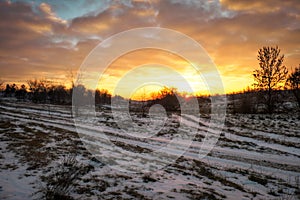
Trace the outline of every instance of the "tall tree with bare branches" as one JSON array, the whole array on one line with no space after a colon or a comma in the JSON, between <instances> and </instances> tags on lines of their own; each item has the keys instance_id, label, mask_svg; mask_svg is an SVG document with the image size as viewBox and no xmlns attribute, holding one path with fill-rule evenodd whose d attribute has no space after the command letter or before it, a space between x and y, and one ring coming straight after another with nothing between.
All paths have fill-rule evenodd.
<instances>
[{"instance_id":1,"label":"tall tree with bare branches","mask_svg":"<svg viewBox=\"0 0 300 200\"><path fill-rule=\"evenodd\" d=\"M272 113L274 111L274 107L276 102L276 96L274 91L281 89L285 83L288 72L287 68L283 65L284 55L280 55L280 50L277 45L276 47L264 47L259 49L257 58L259 62L259 69L255 70L253 76L255 81L254 85L259 91L261 95L260 98L262 99L266 106L268 113Z\"/></svg>"}]
</instances>

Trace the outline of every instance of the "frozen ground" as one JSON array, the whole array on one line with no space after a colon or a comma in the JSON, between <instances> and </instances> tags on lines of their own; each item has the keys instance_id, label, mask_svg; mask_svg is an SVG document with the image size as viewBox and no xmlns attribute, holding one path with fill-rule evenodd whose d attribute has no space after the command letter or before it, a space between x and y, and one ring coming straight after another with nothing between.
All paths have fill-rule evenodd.
<instances>
[{"instance_id":1,"label":"frozen ground","mask_svg":"<svg viewBox=\"0 0 300 200\"><path fill-rule=\"evenodd\" d=\"M34 194L51 181L51 174L58 170L64 158L69 155L74 155L84 170L78 177L69 193L72 198L77 199L300 199L300 115L290 115L286 114L274 115L227 115L225 125L222 130L222 134L213 150L203 159L198 159L198 153L209 124L209 118L202 118L198 119L193 116L170 115L164 127L159 133L147 139L138 138L131 135L123 135L114 121L110 112L106 110L98 110L96 121L87 120L85 125L77 127L85 133L87 138L96 136L104 133L112 140L113 144L126 151L128 155L136 155L141 157L148 152L154 151L161 146L166 145L176 134L182 136L178 143L183 146L187 144L184 135L195 127L199 130L192 143L183 155L174 162L160 170L150 173L127 173L111 169L109 165L98 160L86 150L76 131L69 107L65 106L45 105L37 105L28 103L6 102L0 102L0 199L40 199L39 194ZM115 152L111 154L109 144L101 143L101 156L122 159L122 154ZM143 124L147 120L133 113L132 117L135 122ZM179 118L184 125L182 130L178 128ZM213 130L218 130L218 126L213 126ZM156 159L148 155L147 159ZM97 140L93 144L97 148Z\"/></svg>"}]
</instances>

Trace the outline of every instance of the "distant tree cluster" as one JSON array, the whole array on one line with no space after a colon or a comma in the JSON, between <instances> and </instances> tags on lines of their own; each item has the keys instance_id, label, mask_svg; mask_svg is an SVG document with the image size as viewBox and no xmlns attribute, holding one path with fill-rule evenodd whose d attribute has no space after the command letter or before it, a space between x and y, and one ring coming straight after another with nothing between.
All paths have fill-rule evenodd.
<instances>
[{"instance_id":1,"label":"distant tree cluster","mask_svg":"<svg viewBox=\"0 0 300 200\"><path fill-rule=\"evenodd\" d=\"M184 99L183 94L179 92L178 92L177 88L164 86L162 89L156 92L151 92L150 97L151 95L151 99L149 100L146 99L146 92L145 90L141 96L141 100L137 101L131 100L129 102L129 106L130 111L134 111L135 112L139 111L144 115L146 114L151 106L157 104L163 106L166 111L178 111L181 109L180 104L180 102Z\"/></svg>"},{"instance_id":2,"label":"distant tree cluster","mask_svg":"<svg viewBox=\"0 0 300 200\"><path fill-rule=\"evenodd\" d=\"M152 99L147 106L150 106L154 104L158 104L162 105L165 109L167 111L176 111L180 109L180 99L183 98L176 88L172 87L168 87L164 86L161 90L156 93L152 93Z\"/></svg>"},{"instance_id":3,"label":"distant tree cluster","mask_svg":"<svg viewBox=\"0 0 300 200\"><path fill-rule=\"evenodd\" d=\"M102 90L97 89L95 92L95 103L98 104L111 104L111 100L112 96L109 92L109 91L105 89L100 89Z\"/></svg>"},{"instance_id":4,"label":"distant tree cluster","mask_svg":"<svg viewBox=\"0 0 300 200\"><path fill-rule=\"evenodd\" d=\"M77 91L81 92L83 97L89 96L90 97L95 97L95 104L110 104L111 94L106 90L97 90L93 92L87 89L83 85L73 86L67 90L66 86L59 84L54 84L50 81L40 79L42 80L31 80L27 81L27 87L24 83L19 87L15 84L6 84L5 88L2 92L4 97L14 97L20 100L26 100L31 101L34 103L40 103L63 104L72 104L72 94L75 87L76 87Z\"/></svg>"},{"instance_id":5,"label":"distant tree cluster","mask_svg":"<svg viewBox=\"0 0 300 200\"><path fill-rule=\"evenodd\" d=\"M164 87L158 93L157 97L153 102L153 103L160 104L168 111L175 111L180 109L180 99L178 98L182 98L182 97L176 88L170 87L172 88Z\"/></svg>"}]
</instances>

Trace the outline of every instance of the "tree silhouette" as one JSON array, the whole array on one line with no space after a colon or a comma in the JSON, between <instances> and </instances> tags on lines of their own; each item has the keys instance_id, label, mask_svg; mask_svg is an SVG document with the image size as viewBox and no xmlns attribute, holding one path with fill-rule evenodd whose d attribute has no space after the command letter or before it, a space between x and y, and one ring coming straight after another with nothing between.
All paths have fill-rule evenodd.
<instances>
[{"instance_id":1,"label":"tree silhouette","mask_svg":"<svg viewBox=\"0 0 300 200\"><path fill-rule=\"evenodd\" d=\"M52 85L47 89L48 91L48 96L51 103L58 104L65 104L68 100L69 95L64 85Z\"/></svg>"},{"instance_id":2,"label":"tree silhouette","mask_svg":"<svg viewBox=\"0 0 300 200\"><path fill-rule=\"evenodd\" d=\"M180 108L180 104L178 98L177 100L177 95L178 97L180 96L179 93L176 88L172 87L170 88L165 86L159 91L158 98L158 102L155 102L160 104L168 111L175 111L179 109Z\"/></svg>"},{"instance_id":3,"label":"tree silhouette","mask_svg":"<svg viewBox=\"0 0 300 200\"><path fill-rule=\"evenodd\" d=\"M26 98L27 90L25 85L23 83L20 88L20 89L17 90L15 94L16 98L19 99L24 100Z\"/></svg>"},{"instance_id":4,"label":"tree silhouette","mask_svg":"<svg viewBox=\"0 0 300 200\"><path fill-rule=\"evenodd\" d=\"M108 90L104 89L99 90L98 88L95 92L95 103L98 104L102 104L100 105L106 104L110 104L111 102L111 95Z\"/></svg>"},{"instance_id":5,"label":"tree silhouette","mask_svg":"<svg viewBox=\"0 0 300 200\"><path fill-rule=\"evenodd\" d=\"M7 84L4 93L5 91L5 96L10 97L15 95L15 93L17 90L18 89L16 84L12 83L14 84L10 84L12 85Z\"/></svg>"},{"instance_id":6,"label":"tree silhouette","mask_svg":"<svg viewBox=\"0 0 300 200\"><path fill-rule=\"evenodd\" d=\"M294 95L297 100L299 108L300 108L300 63L298 68L297 66L293 72L292 72L288 78L288 82L287 80L288 85L293 92Z\"/></svg>"},{"instance_id":7,"label":"tree silhouette","mask_svg":"<svg viewBox=\"0 0 300 200\"><path fill-rule=\"evenodd\" d=\"M11 92L11 86L8 84L6 84L6 87L4 91L5 92L5 96L9 96Z\"/></svg>"},{"instance_id":8,"label":"tree silhouette","mask_svg":"<svg viewBox=\"0 0 300 200\"><path fill-rule=\"evenodd\" d=\"M260 98L266 106L268 113L272 113L276 102L276 96L274 92L279 89L283 86L282 84L286 81L286 77L288 72L287 68L283 65L284 55L280 55L280 50L277 45L276 47L264 47L258 50L258 58L260 68L254 71L254 82L255 80L254 86L258 89L260 94Z\"/></svg>"},{"instance_id":9,"label":"tree silhouette","mask_svg":"<svg viewBox=\"0 0 300 200\"><path fill-rule=\"evenodd\" d=\"M47 98L47 94L49 87L50 84L49 81L45 80L38 80L34 79L36 80L28 80L27 83L29 87L29 90L31 94L31 100L35 103L46 103Z\"/></svg>"}]
</instances>

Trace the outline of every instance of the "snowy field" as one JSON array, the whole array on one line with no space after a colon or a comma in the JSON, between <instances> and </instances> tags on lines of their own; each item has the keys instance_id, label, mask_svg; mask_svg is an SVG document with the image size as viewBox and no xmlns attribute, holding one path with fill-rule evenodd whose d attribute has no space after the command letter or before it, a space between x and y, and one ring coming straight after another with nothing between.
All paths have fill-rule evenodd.
<instances>
[{"instance_id":1,"label":"snowy field","mask_svg":"<svg viewBox=\"0 0 300 200\"><path fill-rule=\"evenodd\" d=\"M198 153L209 124L209 118L203 117L197 118L186 115L181 117L176 114L169 115L165 125L158 134L147 139L143 139L128 135L123 135L114 121L112 115L109 110L97 110L97 126L109 136L114 144L128 153L140 155L152 151L168 142L170 138L182 131L188 131L190 127L197 125L199 130L191 145L180 158L160 170L147 173L127 173L113 169L106 163L100 161L86 149L77 133L71 113L71 106L39 105L27 103L1 101L0 109L0 199L20 200L25 199L41 199L41 190L51 183L53 176L60 168L66 157L75 156L77 165L82 169L67 192L71 199L240 199L300 199L300 115L277 114L271 115L232 115L228 114L218 142L211 152L204 159L199 159ZM85 130L86 134L97 135L98 129L87 120L86 126L78 127ZM139 123L143 123L145 119L133 113L131 118ZM185 124L185 130L178 130L179 117ZM102 151L103 157L109 156L109 146L107 151ZM121 156L116 153L112 156ZM215 126L216 131L219 126ZM93 145L97 145L97 141Z\"/></svg>"}]
</instances>

